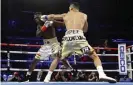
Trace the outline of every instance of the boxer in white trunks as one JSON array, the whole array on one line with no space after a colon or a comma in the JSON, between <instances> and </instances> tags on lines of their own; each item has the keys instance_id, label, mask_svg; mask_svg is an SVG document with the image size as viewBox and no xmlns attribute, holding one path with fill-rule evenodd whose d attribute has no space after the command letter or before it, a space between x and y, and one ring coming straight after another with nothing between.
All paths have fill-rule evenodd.
<instances>
[{"instance_id":1,"label":"boxer in white trunks","mask_svg":"<svg viewBox=\"0 0 133 85\"><path fill-rule=\"evenodd\" d=\"M32 62L30 67L26 75L26 79L25 77L24 81L29 81L30 78L33 70L34 70L36 65L38 62L38 61L47 59L48 57L52 57L54 60L52 62L46 77L46 79L50 78L48 79L50 80L52 74L54 69L56 68L61 56L60 54L61 48L60 44L57 39L55 32L55 28L59 26L62 26L64 23L57 21L48 21L40 20L41 13L36 13L34 16L34 18L37 24L37 29L36 34L39 38L40 37L44 38L43 43L44 41L44 45L41 46L41 47L36 54L36 55L33 61ZM62 63L66 66L66 67L71 69L72 68L68 62L64 60L63 61ZM40 72L40 76L39 74L38 77L41 77L42 73L41 74ZM44 82L46 81L47 83L47 80L43 80L45 81ZM42 72L44 71L41 70L41 72Z\"/></svg>"},{"instance_id":2,"label":"boxer in white trunks","mask_svg":"<svg viewBox=\"0 0 133 85\"><path fill-rule=\"evenodd\" d=\"M95 66L96 67L99 74L99 77L100 81L116 82L116 80L110 77L106 76L106 74L104 72L101 61L95 51L88 43L85 36L84 37L84 32L87 32L88 28L87 16L86 14L79 11L79 7L78 3L75 2L70 4L69 11L67 13L59 14L53 14L45 15L41 16L42 19L51 20L63 20L66 26L67 31L66 32L64 38L63 36L62 55L62 59L64 59L74 52L80 55L87 54L93 59Z\"/></svg>"}]
</instances>

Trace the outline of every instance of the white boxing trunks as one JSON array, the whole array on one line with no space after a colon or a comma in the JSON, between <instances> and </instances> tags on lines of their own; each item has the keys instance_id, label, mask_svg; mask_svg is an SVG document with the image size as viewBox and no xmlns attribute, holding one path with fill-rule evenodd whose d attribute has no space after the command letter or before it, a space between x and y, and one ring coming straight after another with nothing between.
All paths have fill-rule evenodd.
<instances>
[{"instance_id":1,"label":"white boxing trunks","mask_svg":"<svg viewBox=\"0 0 133 85\"><path fill-rule=\"evenodd\" d=\"M76 30L67 30L64 37L63 36L63 40L62 44L63 42L62 49L62 58L60 59L63 59L67 57L73 53L75 53L81 55L86 54L90 55L94 50L88 43L85 36L84 35L83 31L82 30L78 30L74 29Z\"/></svg>"},{"instance_id":2,"label":"white boxing trunks","mask_svg":"<svg viewBox=\"0 0 133 85\"><path fill-rule=\"evenodd\" d=\"M54 38L49 39L45 39L43 40L44 44L44 46L43 44L37 53L35 57L35 59L44 60L46 60L50 57L55 58L53 57L57 57L57 55L60 51L61 49L60 44L57 39L56 37Z\"/></svg>"}]
</instances>

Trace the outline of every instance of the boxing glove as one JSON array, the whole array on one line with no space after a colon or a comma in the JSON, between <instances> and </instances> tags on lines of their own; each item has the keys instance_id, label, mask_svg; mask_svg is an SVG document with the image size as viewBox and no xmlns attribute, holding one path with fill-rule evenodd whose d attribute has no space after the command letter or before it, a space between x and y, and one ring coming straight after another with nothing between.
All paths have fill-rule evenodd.
<instances>
[{"instance_id":1,"label":"boxing glove","mask_svg":"<svg viewBox=\"0 0 133 85\"><path fill-rule=\"evenodd\" d=\"M43 31L43 32L47 30L48 27L52 26L53 22L54 21L46 21L42 27L41 26L41 31Z\"/></svg>"},{"instance_id":2,"label":"boxing glove","mask_svg":"<svg viewBox=\"0 0 133 85\"><path fill-rule=\"evenodd\" d=\"M40 17L41 21L44 21L44 23L47 19L48 21L48 15L43 15Z\"/></svg>"}]
</instances>

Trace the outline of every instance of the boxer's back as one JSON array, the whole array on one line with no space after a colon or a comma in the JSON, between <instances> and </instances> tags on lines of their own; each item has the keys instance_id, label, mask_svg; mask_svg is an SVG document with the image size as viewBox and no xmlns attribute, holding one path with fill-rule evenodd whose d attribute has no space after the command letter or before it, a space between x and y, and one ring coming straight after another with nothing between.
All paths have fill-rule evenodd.
<instances>
[{"instance_id":1,"label":"boxer's back","mask_svg":"<svg viewBox=\"0 0 133 85\"><path fill-rule=\"evenodd\" d=\"M76 29L83 30L84 25L86 20L86 14L85 14L81 12L75 11L77 12L71 11L69 12L65 15L64 20L67 30L72 29Z\"/></svg>"}]
</instances>

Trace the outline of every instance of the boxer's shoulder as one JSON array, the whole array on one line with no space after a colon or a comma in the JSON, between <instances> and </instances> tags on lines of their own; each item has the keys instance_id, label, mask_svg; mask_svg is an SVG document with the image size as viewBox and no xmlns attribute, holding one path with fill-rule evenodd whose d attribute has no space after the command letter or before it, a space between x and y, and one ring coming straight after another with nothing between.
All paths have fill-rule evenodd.
<instances>
[{"instance_id":1,"label":"boxer's shoulder","mask_svg":"<svg viewBox=\"0 0 133 85\"><path fill-rule=\"evenodd\" d=\"M88 15L82 12L79 13L85 16L86 16Z\"/></svg>"},{"instance_id":2,"label":"boxer's shoulder","mask_svg":"<svg viewBox=\"0 0 133 85\"><path fill-rule=\"evenodd\" d=\"M84 17L84 19L87 19L87 14L86 14L82 12L79 12L82 14L80 15Z\"/></svg>"}]
</instances>

